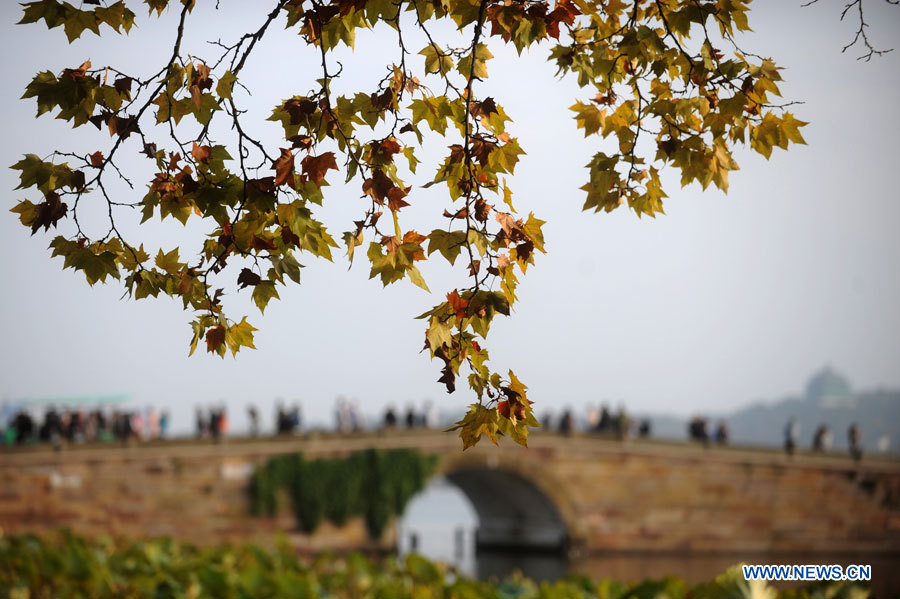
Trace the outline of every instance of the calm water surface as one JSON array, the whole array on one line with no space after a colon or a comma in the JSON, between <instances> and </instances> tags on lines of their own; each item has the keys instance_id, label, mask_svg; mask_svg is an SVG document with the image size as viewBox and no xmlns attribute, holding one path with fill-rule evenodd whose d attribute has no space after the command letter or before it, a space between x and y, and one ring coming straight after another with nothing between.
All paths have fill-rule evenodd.
<instances>
[{"instance_id":1,"label":"calm water surface","mask_svg":"<svg viewBox=\"0 0 900 599\"><path fill-rule=\"evenodd\" d=\"M517 571L536 581L554 581L569 575L583 575L595 579L606 578L626 582L657 579L673 575L693 584L711 580L735 564L807 564L872 565L871 587L875 599L900 599L900 557L893 555L841 554L815 554L811 555L751 553L708 554L628 553L592 555L570 561L563 553L502 551L476 548L477 513L465 495L448 481L439 478L432 481L423 492L411 501L398 526L398 545L401 553L415 551L435 560L451 564L467 575L484 579L502 579ZM789 588L789 583L772 584L780 588Z\"/></svg>"}]
</instances>

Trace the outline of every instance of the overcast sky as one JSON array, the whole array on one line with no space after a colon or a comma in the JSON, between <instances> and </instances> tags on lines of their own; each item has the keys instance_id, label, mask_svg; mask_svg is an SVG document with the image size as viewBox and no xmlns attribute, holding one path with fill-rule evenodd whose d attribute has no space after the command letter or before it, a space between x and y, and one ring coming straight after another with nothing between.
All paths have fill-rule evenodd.
<instances>
[{"instance_id":1,"label":"overcast sky","mask_svg":"<svg viewBox=\"0 0 900 599\"><path fill-rule=\"evenodd\" d=\"M856 388L900 387L900 198L897 189L900 89L900 49L868 63L855 61L856 49L840 54L856 23L839 23L840 2L822 2L805 9L791 2L758 2L744 45L784 66L784 96L806 102L793 113L811 124L802 131L809 145L775 152L770 160L740 149L729 195L669 183L665 217L640 220L624 210L598 215L581 213L587 160L605 144L597 136L584 141L567 109L577 99L590 98L569 79L558 80L541 47L517 60L514 52L497 47L480 95L493 95L515 121L514 132L527 152L512 183L518 210L544 218L548 252L524 278L513 319L497 319L488 342L495 370L514 369L529 387L539 412L606 399L640 412L689 413L728 410L753 400L799 392L813 371L829 364L846 374ZM232 316L247 314L258 329L255 350L222 360L202 352L187 357L190 317L175 300L128 301L117 284L89 287L80 273L65 270L46 248L55 231L30 236L14 214L0 213L3 292L0 297L0 399L129 392L137 404L171 407L177 428L190 426L192 405L226 399L239 425L247 402L259 403L268 422L276 397L301 400L307 418L329 420L335 396L359 397L365 410L375 413L387 404L435 398L443 409L459 409L473 399L463 386L449 397L438 382L439 366L422 353L423 322L412 319L464 281L463 273L427 263L423 270L433 294L404 283L383 290L361 261L349 271L343 258L332 263L303 257L302 285L282 288L263 316L249 306L249 292L229 295ZM86 59L148 74L159 69L170 52L176 14L148 20L141 7L139 28L126 38L87 36L69 47L61 30L12 25L21 15L15 2L2 5L3 83L0 100L5 125L1 164L12 165L26 152L46 156L54 147L83 154L110 147L110 139L89 126L75 133L47 115L35 121L35 102L18 98L35 72L75 67ZM309 90L318 65L294 35L275 29L249 61L246 82L255 94L249 105L261 120L278 100ZM188 20L188 50L212 59L207 39L233 39L262 19L250 3L222 0L220 12L198 9ZM359 36L356 55L345 54L339 90L372 89L396 51L379 33ZM330 188L321 217L337 237L364 208L356 181L351 188ZM900 48L900 9L869 0L870 37L876 45ZM406 221L427 232L433 228L443 200L432 191L414 192ZM200 234L203 228L183 229L170 220L149 229L142 239L154 251ZM16 171L1 169L0 180L8 208L36 193L16 190ZM430 173L446 142L430 152L421 172ZM267 122L259 134L277 145L278 129ZM123 213L124 230L141 232Z\"/></svg>"}]
</instances>

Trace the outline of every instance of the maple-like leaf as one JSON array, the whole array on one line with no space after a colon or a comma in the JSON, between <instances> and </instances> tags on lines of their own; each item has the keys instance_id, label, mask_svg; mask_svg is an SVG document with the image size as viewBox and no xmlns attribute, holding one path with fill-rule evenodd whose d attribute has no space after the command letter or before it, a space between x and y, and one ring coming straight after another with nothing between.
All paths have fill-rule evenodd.
<instances>
[{"instance_id":1,"label":"maple-like leaf","mask_svg":"<svg viewBox=\"0 0 900 599\"><path fill-rule=\"evenodd\" d=\"M302 172L315 184L320 187L324 179L326 173L329 169L338 170L335 154L332 152L326 152L318 156L307 155L301 162Z\"/></svg>"},{"instance_id":2,"label":"maple-like leaf","mask_svg":"<svg viewBox=\"0 0 900 599\"><path fill-rule=\"evenodd\" d=\"M199 145L196 141L193 142L192 153L193 158L198 162L206 162L210 159L212 154L212 150L210 146L206 145Z\"/></svg>"},{"instance_id":3,"label":"maple-like leaf","mask_svg":"<svg viewBox=\"0 0 900 599\"><path fill-rule=\"evenodd\" d=\"M248 286L255 286L260 284L262 280L260 276L252 271L248 268L243 268L239 274L237 281L241 289L245 288Z\"/></svg>"},{"instance_id":4,"label":"maple-like leaf","mask_svg":"<svg viewBox=\"0 0 900 599\"><path fill-rule=\"evenodd\" d=\"M224 353L223 349L220 351L221 348L224 348L226 332L225 327L221 325L209 329L206 333L205 338L207 345L207 351L211 353Z\"/></svg>"},{"instance_id":5,"label":"maple-like leaf","mask_svg":"<svg viewBox=\"0 0 900 599\"><path fill-rule=\"evenodd\" d=\"M287 185L292 188L295 188L294 173L294 159L293 154L290 149L281 148L281 154L274 162L272 166L276 173L274 182L275 186Z\"/></svg>"}]
</instances>

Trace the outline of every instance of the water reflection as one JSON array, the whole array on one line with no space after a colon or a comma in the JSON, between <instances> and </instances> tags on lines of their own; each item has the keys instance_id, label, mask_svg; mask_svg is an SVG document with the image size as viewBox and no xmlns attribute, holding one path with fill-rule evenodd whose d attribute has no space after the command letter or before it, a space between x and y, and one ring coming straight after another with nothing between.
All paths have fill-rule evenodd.
<instances>
[{"instance_id":1,"label":"water reflection","mask_svg":"<svg viewBox=\"0 0 900 599\"><path fill-rule=\"evenodd\" d=\"M606 578L623 582L634 582L674 575L691 585L710 580L737 563L762 564L839 564L845 567L852 564L868 564L872 566L871 586L874 598L893 597L900 588L900 570L897 566L897 556L843 553L814 554L810 555L753 553L625 553L594 555L570 561L562 551L497 549L478 546L478 529L481 524L477 511L465 493L445 478L438 477L430 482L424 491L412 500L398 524L398 550L401 555L412 552L452 565L466 576L502 580L517 571L537 581L554 581L569 575L582 575L595 579ZM780 583L773 586L786 589L790 584Z\"/></svg>"}]
</instances>

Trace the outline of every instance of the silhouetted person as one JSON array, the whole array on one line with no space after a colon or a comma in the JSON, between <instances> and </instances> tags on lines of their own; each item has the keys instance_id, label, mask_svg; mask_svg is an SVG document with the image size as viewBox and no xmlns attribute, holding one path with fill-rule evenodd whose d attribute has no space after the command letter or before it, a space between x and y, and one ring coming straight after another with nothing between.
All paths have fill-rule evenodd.
<instances>
[{"instance_id":1,"label":"silhouetted person","mask_svg":"<svg viewBox=\"0 0 900 599\"><path fill-rule=\"evenodd\" d=\"M126 445L134 433L132 416L128 413L124 413L120 415L121 427L121 442L123 446Z\"/></svg>"},{"instance_id":2,"label":"silhouetted person","mask_svg":"<svg viewBox=\"0 0 900 599\"><path fill-rule=\"evenodd\" d=\"M160 438L166 438L170 421L170 415L168 410L164 409L160 414L159 425Z\"/></svg>"},{"instance_id":3,"label":"silhouetted person","mask_svg":"<svg viewBox=\"0 0 900 599\"><path fill-rule=\"evenodd\" d=\"M195 416L196 436L198 439L203 437L207 431L208 422L204 413L201 407L197 406L195 409Z\"/></svg>"},{"instance_id":4,"label":"silhouetted person","mask_svg":"<svg viewBox=\"0 0 900 599\"><path fill-rule=\"evenodd\" d=\"M826 425L820 425L816 430L813 437L812 448L813 452L825 452L825 437L827 429Z\"/></svg>"},{"instance_id":5,"label":"silhouetted person","mask_svg":"<svg viewBox=\"0 0 900 599\"><path fill-rule=\"evenodd\" d=\"M648 438L651 433L651 423L649 419L643 419L640 423L638 430L639 437L644 438Z\"/></svg>"},{"instance_id":6,"label":"silhouetted person","mask_svg":"<svg viewBox=\"0 0 900 599\"><path fill-rule=\"evenodd\" d=\"M417 416L413 405L408 405L405 421L407 429L411 429L417 427Z\"/></svg>"},{"instance_id":7,"label":"silhouetted person","mask_svg":"<svg viewBox=\"0 0 900 599\"><path fill-rule=\"evenodd\" d=\"M209 427L212 438L215 443L219 442L222 429L222 414L217 408L212 408L210 411Z\"/></svg>"},{"instance_id":8,"label":"silhouetted person","mask_svg":"<svg viewBox=\"0 0 900 599\"><path fill-rule=\"evenodd\" d=\"M574 427L573 416L570 409L566 408L560 418L559 427L559 433L566 435L570 435L572 432Z\"/></svg>"},{"instance_id":9,"label":"silhouetted person","mask_svg":"<svg viewBox=\"0 0 900 599\"><path fill-rule=\"evenodd\" d=\"M790 417L786 425L784 431L784 440L785 450L788 456L793 456L796 447L798 432L798 426L794 417Z\"/></svg>"},{"instance_id":10,"label":"silhouetted person","mask_svg":"<svg viewBox=\"0 0 900 599\"><path fill-rule=\"evenodd\" d=\"M598 432L603 433L610 431L613 427L613 420L610 412L607 406L603 404L600 414L598 423L596 429Z\"/></svg>"},{"instance_id":11,"label":"silhouetted person","mask_svg":"<svg viewBox=\"0 0 900 599\"><path fill-rule=\"evenodd\" d=\"M251 437L256 437L259 433L259 414L255 406L251 405L247 408L248 413L249 423L250 428L249 433Z\"/></svg>"},{"instance_id":12,"label":"silhouetted person","mask_svg":"<svg viewBox=\"0 0 900 599\"><path fill-rule=\"evenodd\" d=\"M295 403L288 414L288 422L289 432L292 434L298 434L302 429L302 424L301 407L299 403Z\"/></svg>"},{"instance_id":13,"label":"silhouetted person","mask_svg":"<svg viewBox=\"0 0 900 599\"><path fill-rule=\"evenodd\" d=\"M385 412L384 419L384 427L387 429L393 429L397 424L397 416L394 410L393 406L388 406Z\"/></svg>"},{"instance_id":14,"label":"silhouetted person","mask_svg":"<svg viewBox=\"0 0 900 599\"><path fill-rule=\"evenodd\" d=\"M96 426L95 435L96 440L101 441L107 440L108 427L109 425L106 416L102 410L98 408L95 413L96 418L95 422Z\"/></svg>"},{"instance_id":15,"label":"silhouetted person","mask_svg":"<svg viewBox=\"0 0 900 599\"><path fill-rule=\"evenodd\" d=\"M630 420L623 406L620 406L618 411L614 419L615 423L615 430L618 440L623 440L628 436L630 427Z\"/></svg>"},{"instance_id":16,"label":"silhouetted person","mask_svg":"<svg viewBox=\"0 0 900 599\"><path fill-rule=\"evenodd\" d=\"M709 441L708 423L705 418L697 416L691 419L688 427L689 439L701 442L705 445L708 445Z\"/></svg>"},{"instance_id":17,"label":"silhouetted person","mask_svg":"<svg viewBox=\"0 0 900 599\"><path fill-rule=\"evenodd\" d=\"M728 443L729 437L728 425L727 425L726 421L722 420L718 423L715 434L715 440L717 444L721 445L725 445Z\"/></svg>"},{"instance_id":18,"label":"silhouetted person","mask_svg":"<svg viewBox=\"0 0 900 599\"><path fill-rule=\"evenodd\" d=\"M42 439L50 442L55 449L60 449L61 445L61 425L60 416L53 406L50 406L46 412L41 434Z\"/></svg>"},{"instance_id":19,"label":"silhouetted person","mask_svg":"<svg viewBox=\"0 0 900 599\"><path fill-rule=\"evenodd\" d=\"M860 429L856 423L852 423L848 430L848 441L850 454L854 460L858 461L862 458L861 439Z\"/></svg>"},{"instance_id":20,"label":"silhouetted person","mask_svg":"<svg viewBox=\"0 0 900 599\"><path fill-rule=\"evenodd\" d=\"M15 432L15 442L20 445L32 441L32 437L34 436L34 422L30 414L27 411L23 410L16 415L13 425Z\"/></svg>"}]
</instances>

